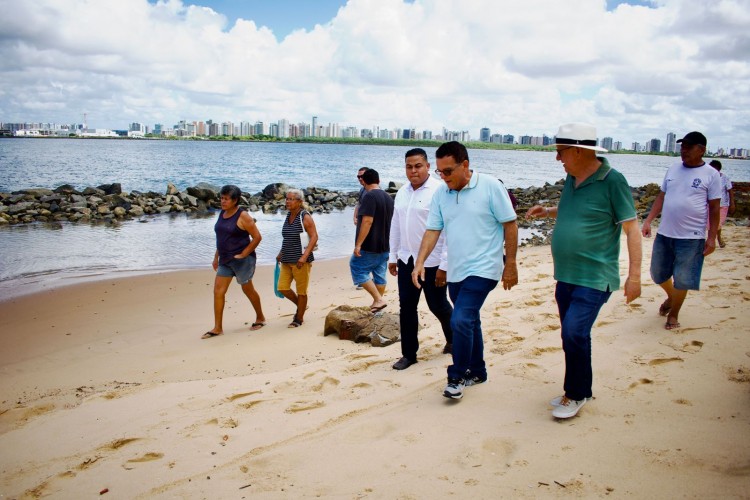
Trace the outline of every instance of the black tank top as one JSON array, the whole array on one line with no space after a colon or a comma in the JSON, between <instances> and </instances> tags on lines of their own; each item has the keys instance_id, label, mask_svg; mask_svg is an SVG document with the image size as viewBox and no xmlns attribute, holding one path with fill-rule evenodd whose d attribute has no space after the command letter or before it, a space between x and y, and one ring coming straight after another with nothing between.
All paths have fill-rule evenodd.
<instances>
[{"instance_id":1,"label":"black tank top","mask_svg":"<svg viewBox=\"0 0 750 500\"><path fill-rule=\"evenodd\" d=\"M249 233L237 226L239 218L244 209L238 208L235 214L228 218L224 218L224 210L221 211L214 228L216 235L216 246L218 251L220 264L225 264L234 259L234 255L241 253L251 240ZM251 255L255 255L254 251Z\"/></svg>"}]
</instances>

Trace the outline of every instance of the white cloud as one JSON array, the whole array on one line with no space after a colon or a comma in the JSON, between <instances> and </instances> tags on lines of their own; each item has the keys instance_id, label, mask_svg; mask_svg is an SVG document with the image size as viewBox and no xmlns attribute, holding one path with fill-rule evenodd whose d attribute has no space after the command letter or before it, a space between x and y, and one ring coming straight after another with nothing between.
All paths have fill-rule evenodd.
<instances>
[{"instance_id":1,"label":"white cloud","mask_svg":"<svg viewBox=\"0 0 750 500\"><path fill-rule=\"evenodd\" d=\"M0 79L0 121L35 121L76 122L86 111L93 126L123 128L131 121L172 124L180 120L308 121L316 114L322 123L337 122L342 126L431 129L437 133L443 127L469 130L475 138L485 125L494 132L537 135L554 133L561 121L584 120L597 124L601 136L610 136L627 143L696 129L703 130L715 146L747 147L750 122L750 34L750 0L658 0L649 7L623 4L608 12L604 0L520 0L501 2L494 0L350 0L331 21L308 31L298 30L279 41L269 29L241 19L230 25L225 16L206 7L188 6L177 0L153 4L143 0L37 0L33 2L0 1Z\"/></svg>"}]
</instances>

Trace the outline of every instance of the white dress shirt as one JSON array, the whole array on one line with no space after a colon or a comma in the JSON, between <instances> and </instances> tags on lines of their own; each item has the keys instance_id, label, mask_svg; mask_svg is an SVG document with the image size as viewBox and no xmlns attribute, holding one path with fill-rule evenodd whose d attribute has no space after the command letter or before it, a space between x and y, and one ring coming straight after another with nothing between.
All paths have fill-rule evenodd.
<instances>
[{"instance_id":1,"label":"white dress shirt","mask_svg":"<svg viewBox=\"0 0 750 500\"><path fill-rule=\"evenodd\" d=\"M388 263L396 263L398 259L407 264L410 256L416 261L421 243L424 235L432 198L436 190L445 184L430 175L424 184L415 190L409 181L400 188L395 198L389 238L390 251ZM442 270L447 270L447 247L444 232L441 232L438 242L432 252L425 261L425 267L438 267Z\"/></svg>"}]
</instances>

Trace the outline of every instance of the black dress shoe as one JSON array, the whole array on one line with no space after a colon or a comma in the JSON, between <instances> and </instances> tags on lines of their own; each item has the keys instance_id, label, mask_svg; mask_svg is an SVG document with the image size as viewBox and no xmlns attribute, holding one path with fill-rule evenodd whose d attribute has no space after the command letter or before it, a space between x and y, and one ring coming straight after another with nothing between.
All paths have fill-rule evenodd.
<instances>
[{"instance_id":1,"label":"black dress shoe","mask_svg":"<svg viewBox=\"0 0 750 500\"><path fill-rule=\"evenodd\" d=\"M410 360L405 357L403 357L393 364L393 369L399 370L403 370L416 363L418 362L415 360Z\"/></svg>"},{"instance_id":2,"label":"black dress shoe","mask_svg":"<svg viewBox=\"0 0 750 500\"><path fill-rule=\"evenodd\" d=\"M452 352L452 345L451 343L447 343L444 347L442 352L444 353L442 354L451 354Z\"/></svg>"}]
</instances>

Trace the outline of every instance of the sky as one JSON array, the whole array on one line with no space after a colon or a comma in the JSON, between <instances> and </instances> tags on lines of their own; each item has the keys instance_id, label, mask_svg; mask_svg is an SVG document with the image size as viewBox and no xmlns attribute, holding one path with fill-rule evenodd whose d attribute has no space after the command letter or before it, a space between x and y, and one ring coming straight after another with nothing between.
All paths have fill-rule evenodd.
<instances>
[{"instance_id":1,"label":"sky","mask_svg":"<svg viewBox=\"0 0 750 500\"><path fill-rule=\"evenodd\" d=\"M0 0L0 122L81 123L85 112L90 128L124 129L132 122L170 126L181 120L308 122L317 115L319 124L337 123L342 127L431 130L468 130L475 140L483 126L495 133L538 136L554 135L562 122L586 122L596 125L599 137L609 136L629 147L631 143L665 138L670 131L680 137L694 129L706 134L710 149L750 146L750 0L347 0Z\"/></svg>"}]
</instances>

